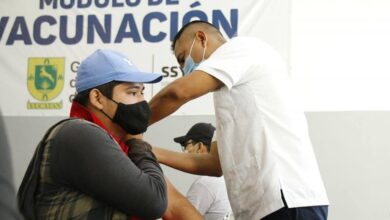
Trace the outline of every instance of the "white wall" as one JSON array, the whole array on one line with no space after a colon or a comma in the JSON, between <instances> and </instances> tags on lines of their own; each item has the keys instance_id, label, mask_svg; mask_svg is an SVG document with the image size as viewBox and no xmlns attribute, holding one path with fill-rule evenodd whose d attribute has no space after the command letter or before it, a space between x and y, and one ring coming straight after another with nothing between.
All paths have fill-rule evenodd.
<instances>
[{"instance_id":1,"label":"white wall","mask_svg":"<svg viewBox=\"0 0 390 220\"><path fill-rule=\"evenodd\" d=\"M331 204L329 210L329 220L390 220L390 173L388 169L390 166L390 137L389 133L390 129L390 112L377 112L315 112L307 113L310 135L318 160L321 172L328 194Z\"/></svg>"},{"instance_id":2,"label":"white wall","mask_svg":"<svg viewBox=\"0 0 390 220\"><path fill-rule=\"evenodd\" d=\"M291 50L290 59L291 73L304 97L305 111L366 110L390 110L390 103L388 99L390 92L390 0L301 0L292 2L291 23Z\"/></svg>"},{"instance_id":3,"label":"white wall","mask_svg":"<svg viewBox=\"0 0 390 220\"><path fill-rule=\"evenodd\" d=\"M290 61L291 75L296 83L297 88L302 95L306 111L321 111L308 114L311 135L331 202L329 219L376 219L390 219L390 192L388 188L390 181L390 173L386 170L390 163L390 139L388 133L390 129L390 122L386 116L390 108L389 96L390 92L390 0L302 0L291 2L291 40ZM332 111L347 111L332 113Z\"/></svg>"}]
</instances>

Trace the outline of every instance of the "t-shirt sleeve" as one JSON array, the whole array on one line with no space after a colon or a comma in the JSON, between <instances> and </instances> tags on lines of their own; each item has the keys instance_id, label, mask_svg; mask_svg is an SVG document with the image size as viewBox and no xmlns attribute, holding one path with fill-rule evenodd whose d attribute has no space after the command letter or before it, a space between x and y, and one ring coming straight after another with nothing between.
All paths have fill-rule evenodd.
<instances>
[{"instance_id":1,"label":"t-shirt sleeve","mask_svg":"<svg viewBox=\"0 0 390 220\"><path fill-rule=\"evenodd\" d=\"M196 209L203 215L207 212L213 203L215 199L215 195L212 193L210 191L206 185L200 181L198 181L202 179L199 179L193 183L187 193L187 198Z\"/></svg>"},{"instance_id":2,"label":"t-shirt sleeve","mask_svg":"<svg viewBox=\"0 0 390 220\"><path fill-rule=\"evenodd\" d=\"M160 218L165 211L167 204L167 198L166 185L162 171L152 152L146 152L142 154L138 154L136 164L121 150L119 146L106 131L93 124L79 120L70 122L64 125L53 140L52 146L52 156L51 156L53 167L51 172L54 179L69 187L89 195L129 215L136 216L147 219Z\"/></svg>"},{"instance_id":3,"label":"t-shirt sleeve","mask_svg":"<svg viewBox=\"0 0 390 220\"><path fill-rule=\"evenodd\" d=\"M201 63L195 70L200 70L208 74L213 76L219 80L229 89L230 89L239 82L242 77L246 74L253 64L252 60L253 58L253 53L251 48L247 46L248 42L245 42L245 39L232 39L221 46L207 59Z\"/></svg>"}]
</instances>

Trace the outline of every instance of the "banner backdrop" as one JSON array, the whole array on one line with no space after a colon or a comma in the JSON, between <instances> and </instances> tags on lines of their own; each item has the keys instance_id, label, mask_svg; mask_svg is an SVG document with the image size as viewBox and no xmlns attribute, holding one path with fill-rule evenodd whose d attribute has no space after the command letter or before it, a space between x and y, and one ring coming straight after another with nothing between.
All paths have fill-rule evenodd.
<instances>
[{"instance_id":1,"label":"banner backdrop","mask_svg":"<svg viewBox=\"0 0 390 220\"><path fill-rule=\"evenodd\" d=\"M4 116L68 116L71 101L75 93L75 78L79 64L87 56L99 48L115 49L125 54L142 70L161 73L165 76L162 82L152 85L146 85L145 96L147 101L163 87L182 75L170 48L171 40L182 26L190 21L199 19L209 21L218 27L225 37L230 38L240 35L261 37L275 48L288 60L289 38L289 0L243 0L219 1L151 0L40 0L33 1L16 0L3 0L0 9L0 95L1 111ZM195 115L214 114L212 95L209 94L184 106L175 113L181 115Z\"/></svg>"}]
</instances>

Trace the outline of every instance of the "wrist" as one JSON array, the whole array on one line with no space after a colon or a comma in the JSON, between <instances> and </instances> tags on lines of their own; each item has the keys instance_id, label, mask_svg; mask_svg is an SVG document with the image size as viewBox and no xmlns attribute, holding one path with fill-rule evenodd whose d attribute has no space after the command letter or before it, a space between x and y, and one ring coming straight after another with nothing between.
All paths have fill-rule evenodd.
<instances>
[{"instance_id":1,"label":"wrist","mask_svg":"<svg viewBox=\"0 0 390 220\"><path fill-rule=\"evenodd\" d=\"M161 148L157 147L153 147L152 150L152 151L156 157L159 163L163 163L163 157Z\"/></svg>"},{"instance_id":2,"label":"wrist","mask_svg":"<svg viewBox=\"0 0 390 220\"><path fill-rule=\"evenodd\" d=\"M126 134L123 138L122 140L125 142L126 142L132 139L138 139L143 140L143 133L139 134L135 134L137 135L130 134Z\"/></svg>"}]
</instances>

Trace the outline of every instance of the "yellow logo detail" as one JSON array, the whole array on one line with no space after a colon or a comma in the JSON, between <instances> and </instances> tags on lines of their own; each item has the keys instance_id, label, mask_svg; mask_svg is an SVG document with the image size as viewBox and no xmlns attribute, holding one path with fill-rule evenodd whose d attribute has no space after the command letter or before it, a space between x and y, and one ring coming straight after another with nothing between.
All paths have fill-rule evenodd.
<instances>
[{"instance_id":1,"label":"yellow logo detail","mask_svg":"<svg viewBox=\"0 0 390 220\"><path fill-rule=\"evenodd\" d=\"M62 90L64 85L64 76L65 62L65 58L29 58L28 63L28 78L27 83L30 94L37 100L46 102L52 100L58 96Z\"/></svg>"}]
</instances>

